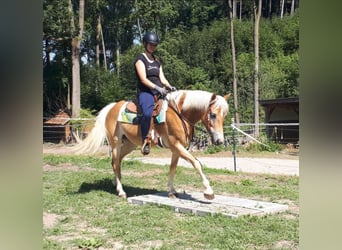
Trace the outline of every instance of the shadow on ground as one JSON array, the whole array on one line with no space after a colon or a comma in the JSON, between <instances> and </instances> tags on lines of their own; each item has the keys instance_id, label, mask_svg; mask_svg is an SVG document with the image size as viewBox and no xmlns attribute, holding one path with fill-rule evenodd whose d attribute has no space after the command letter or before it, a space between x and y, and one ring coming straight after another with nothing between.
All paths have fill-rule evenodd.
<instances>
[{"instance_id":1,"label":"shadow on ground","mask_svg":"<svg viewBox=\"0 0 342 250\"><path fill-rule=\"evenodd\" d=\"M112 178L107 178L103 179L97 180L93 182L83 182L76 193L77 194L87 193L93 191L104 191L112 194L117 195L117 193L115 187L112 182ZM151 194L158 193L162 192L162 190L133 187L129 185L124 185L123 187L127 195L127 197L131 197L133 196Z\"/></svg>"}]
</instances>

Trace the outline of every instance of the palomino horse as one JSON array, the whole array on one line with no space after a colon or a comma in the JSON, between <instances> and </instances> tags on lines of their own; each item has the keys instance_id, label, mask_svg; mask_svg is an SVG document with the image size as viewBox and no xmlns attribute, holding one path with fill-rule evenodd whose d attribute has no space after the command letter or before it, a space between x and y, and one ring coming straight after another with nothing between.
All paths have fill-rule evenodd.
<instances>
[{"instance_id":1,"label":"palomino horse","mask_svg":"<svg viewBox=\"0 0 342 250\"><path fill-rule=\"evenodd\" d=\"M154 125L154 129L159 135L162 140L163 146L172 150L172 155L168 183L168 189L169 197L173 197L177 196L174 186L174 177L179 157L181 157L191 163L199 174L205 189L204 194L205 198L210 199L214 199L214 193L208 180L202 170L201 165L185 148L192 136L195 124L201 120L204 125L211 136L213 144L220 144L224 142L223 125L224 119L228 112L228 102L229 94L224 97L204 91L194 90L180 90L168 94L166 98L168 101L168 107L165 122ZM115 176L114 183L119 196L126 198L126 194L122 186L121 179L121 162L124 157L139 145L141 145L141 139L140 126L138 125L118 121L118 117L122 106L127 102L123 100L116 103L109 104L100 111L96 119L95 125L87 137L77 145L75 147L75 151L81 154L88 153L96 153L106 138L112 150L112 166Z\"/></svg>"}]
</instances>

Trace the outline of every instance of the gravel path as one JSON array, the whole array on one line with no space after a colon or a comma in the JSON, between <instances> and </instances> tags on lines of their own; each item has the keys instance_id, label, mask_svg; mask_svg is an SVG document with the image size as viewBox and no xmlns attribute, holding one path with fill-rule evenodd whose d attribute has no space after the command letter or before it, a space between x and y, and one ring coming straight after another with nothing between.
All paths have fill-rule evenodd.
<instances>
[{"instance_id":1,"label":"gravel path","mask_svg":"<svg viewBox=\"0 0 342 250\"><path fill-rule=\"evenodd\" d=\"M236 157L236 171L256 173L263 173L283 175L292 175L299 176L299 160L282 159L266 158L258 158ZM198 157L197 159L205 166L209 168L225 169L229 170L234 171L234 161L233 157ZM148 157L144 157L126 158L131 159L139 160L145 163L150 163L164 165L170 165L170 158L166 158ZM178 166L192 167L192 165L183 159L179 159Z\"/></svg>"}]
</instances>

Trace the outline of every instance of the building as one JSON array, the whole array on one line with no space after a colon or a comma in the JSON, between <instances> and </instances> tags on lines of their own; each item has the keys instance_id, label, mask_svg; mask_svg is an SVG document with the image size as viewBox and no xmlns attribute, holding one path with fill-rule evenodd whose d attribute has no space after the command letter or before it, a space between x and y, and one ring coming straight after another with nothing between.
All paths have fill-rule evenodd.
<instances>
[{"instance_id":1,"label":"building","mask_svg":"<svg viewBox=\"0 0 342 250\"><path fill-rule=\"evenodd\" d=\"M266 125L266 131L268 138L278 143L292 143L298 146L299 142L299 97L294 97L292 98L284 98L268 100L260 100L259 103L265 110L265 123L270 124L274 123L275 125ZM281 125L279 124L289 123L289 125Z\"/></svg>"},{"instance_id":2,"label":"building","mask_svg":"<svg viewBox=\"0 0 342 250\"><path fill-rule=\"evenodd\" d=\"M58 114L52 118L46 120L43 124L43 141L46 142L60 143L61 142L67 143L69 142L71 138L70 117L66 112L60 110Z\"/></svg>"}]
</instances>

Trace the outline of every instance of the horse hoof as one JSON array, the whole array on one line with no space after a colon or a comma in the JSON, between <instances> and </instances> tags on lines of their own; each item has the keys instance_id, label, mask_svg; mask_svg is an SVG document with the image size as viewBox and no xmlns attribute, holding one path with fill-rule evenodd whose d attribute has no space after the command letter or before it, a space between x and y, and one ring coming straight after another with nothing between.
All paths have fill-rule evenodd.
<instances>
[{"instance_id":1,"label":"horse hoof","mask_svg":"<svg viewBox=\"0 0 342 250\"><path fill-rule=\"evenodd\" d=\"M168 193L168 197L172 199L178 198L179 194L178 196L178 193Z\"/></svg>"},{"instance_id":2,"label":"horse hoof","mask_svg":"<svg viewBox=\"0 0 342 250\"><path fill-rule=\"evenodd\" d=\"M117 195L121 198L127 199L125 198L127 198L126 193L121 194Z\"/></svg>"},{"instance_id":3,"label":"horse hoof","mask_svg":"<svg viewBox=\"0 0 342 250\"><path fill-rule=\"evenodd\" d=\"M204 197L209 200L213 200L215 197L214 193L212 194L208 194L204 193Z\"/></svg>"}]
</instances>

